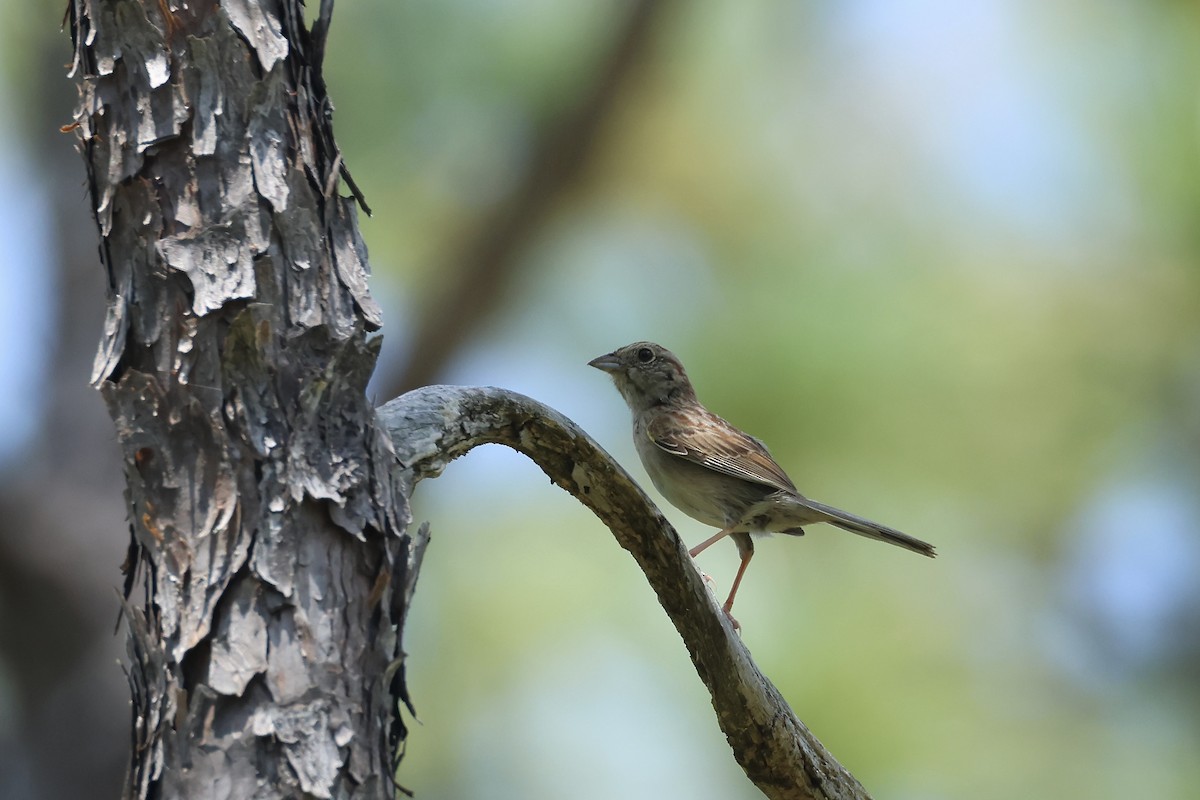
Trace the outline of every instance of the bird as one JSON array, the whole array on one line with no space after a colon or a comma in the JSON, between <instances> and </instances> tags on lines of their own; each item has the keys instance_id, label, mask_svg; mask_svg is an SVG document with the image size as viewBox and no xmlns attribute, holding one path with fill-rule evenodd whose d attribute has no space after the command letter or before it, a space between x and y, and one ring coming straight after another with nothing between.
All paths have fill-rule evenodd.
<instances>
[{"instance_id":1,"label":"bird","mask_svg":"<svg viewBox=\"0 0 1200 800\"><path fill-rule=\"evenodd\" d=\"M740 430L702 405L680 359L666 347L641 340L590 360L588 365L609 374L632 413L634 445L655 488L674 506L700 523L720 529L717 533L688 551L692 559L727 535L736 543L741 561L723 608L736 630L741 627L731 613L734 600L754 551L753 535L778 533L801 536L806 525L824 522L865 537L889 543L929 557L936 557L935 546L891 528L803 496L762 441Z\"/></svg>"}]
</instances>

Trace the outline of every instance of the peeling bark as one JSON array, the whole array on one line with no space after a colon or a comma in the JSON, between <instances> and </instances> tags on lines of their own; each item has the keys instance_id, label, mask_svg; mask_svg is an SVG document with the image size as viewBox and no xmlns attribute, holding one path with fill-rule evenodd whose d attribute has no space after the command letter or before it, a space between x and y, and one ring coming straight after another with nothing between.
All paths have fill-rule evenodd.
<instances>
[{"instance_id":1,"label":"peeling bark","mask_svg":"<svg viewBox=\"0 0 1200 800\"><path fill-rule=\"evenodd\" d=\"M480 444L504 444L530 457L553 481L593 511L637 561L687 647L698 674L710 692L719 724L746 775L772 800L862 800L869 796L856 779L831 755L798 718L770 681L758 670L743 643L707 589L677 533L625 471L578 426L554 410L524 396L496 388L433 386L412 391L379 407L378 415L389 431L407 482L438 476L450 461Z\"/></svg>"},{"instance_id":2,"label":"peeling bark","mask_svg":"<svg viewBox=\"0 0 1200 800\"><path fill-rule=\"evenodd\" d=\"M406 485L364 392L378 353L379 310L368 293L366 251L357 228L355 200L338 195L339 176L354 190L333 139L320 59L333 3L323 2L316 33L306 30L298 0L145 0L73 0L68 11L80 97L76 120L109 287L108 312L93 374L111 414L124 457L132 542L127 591L141 581L147 604L126 607L134 737L126 797L391 797L394 753L405 735L396 700L407 702L398 640L425 541L424 531L410 536Z\"/></svg>"}]
</instances>

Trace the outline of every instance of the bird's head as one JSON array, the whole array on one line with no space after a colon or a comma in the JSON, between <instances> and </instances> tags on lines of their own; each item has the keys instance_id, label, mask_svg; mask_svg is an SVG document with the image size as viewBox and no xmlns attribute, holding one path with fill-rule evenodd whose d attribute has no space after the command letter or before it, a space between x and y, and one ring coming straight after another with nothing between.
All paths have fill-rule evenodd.
<instances>
[{"instance_id":1,"label":"bird's head","mask_svg":"<svg viewBox=\"0 0 1200 800\"><path fill-rule=\"evenodd\" d=\"M695 394L680 360L669 350L655 343L642 341L627 345L590 361L589 365L610 374L617 388L631 409L635 412L658 405L686 400L695 400Z\"/></svg>"}]
</instances>

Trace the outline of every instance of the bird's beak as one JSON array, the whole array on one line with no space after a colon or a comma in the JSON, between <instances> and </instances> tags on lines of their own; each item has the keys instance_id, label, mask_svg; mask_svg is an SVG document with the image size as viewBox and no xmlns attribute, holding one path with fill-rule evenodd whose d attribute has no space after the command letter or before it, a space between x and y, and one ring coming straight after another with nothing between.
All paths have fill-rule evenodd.
<instances>
[{"instance_id":1,"label":"bird's beak","mask_svg":"<svg viewBox=\"0 0 1200 800\"><path fill-rule=\"evenodd\" d=\"M615 353L610 353L595 358L588 362L589 366L593 367L605 372L612 373L619 369L620 365L620 361Z\"/></svg>"}]
</instances>

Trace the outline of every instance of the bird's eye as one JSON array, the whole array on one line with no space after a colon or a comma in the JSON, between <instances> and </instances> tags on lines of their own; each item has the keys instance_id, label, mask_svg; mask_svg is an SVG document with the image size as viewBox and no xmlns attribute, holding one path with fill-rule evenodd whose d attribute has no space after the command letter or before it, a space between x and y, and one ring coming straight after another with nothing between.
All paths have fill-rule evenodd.
<instances>
[{"instance_id":1,"label":"bird's eye","mask_svg":"<svg viewBox=\"0 0 1200 800\"><path fill-rule=\"evenodd\" d=\"M644 364L650 364L655 358L653 351L647 347L643 347L638 350L636 355L639 361Z\"/></svg>"}]
</instances>

